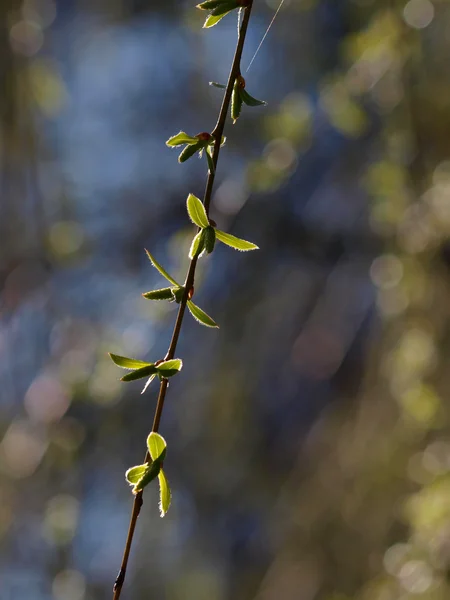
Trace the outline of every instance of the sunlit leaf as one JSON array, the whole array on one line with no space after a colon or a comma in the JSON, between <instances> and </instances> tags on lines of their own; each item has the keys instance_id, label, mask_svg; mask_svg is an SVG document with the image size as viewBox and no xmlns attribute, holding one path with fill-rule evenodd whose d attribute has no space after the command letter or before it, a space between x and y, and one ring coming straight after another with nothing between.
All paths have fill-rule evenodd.
<instances>
[{"instance_id":1,"label":"sunlit leaf","mask_svg":"<svg viewBox=\"0 0 450 600\"><path fill-rule=\"evenodd\" d=\"M241 89L241 95L243 102L249 106L258 106L265 105L268 104L264 101L259 100L251 96L245 89Z\"/></svg>"},{"instance_id":2,"label":"sunlit leaf","mask_svg":"<svg viewBox=\"0 0 450 600\"><path fill-rule=\"evenodd\" d=\"M212 10L223 4L228 2L228 0L207 0L197 5L196 6L196 7L202 10Z\"/></svg>"},{"instance_id":3,"label":"sunlit leaf","mask_svg":"<svg viewBox=\"0 0 450 600\"><path fill-rule=\"evenodd\" d=\"M149 453L153 461L156 461L165 451L167 447L167 444L164 438L159 434L155 432L151 432L147 439L147 445Z\"/></svg>"},{"instance_id":4,"label":"sunlit leaf","mask_svg":"<svg viewBox=\"0 0 450 600\"><path fill-rule=\"evenodd\" d=\"M111 360L118 366L125 369L141 369L139 368L152 365L152 363L145 362L140 360L129 358L113 354L114 353L109 353Z\"/></svg>"},{"instance_id":5,"label":"sunlit leaf","mask_svg":"<svg viewBox=\"0 0 450 600\"><path fill-rule=\"evenodd\" d=\"M178 287L180 287L180 286L167 272L156 260L150 253L146 248L146 253L151 263L159 272L162 276L166 278L169 282Z\"/></svg>"},{"instance_id":6,"label":"sunlit leaf","mask_svg":"<svg viewBox=\"0 0 450 600\"><path fill-rule=\"evenodd\" d=\"M200 323L208 327L219 328L215 321L201 309L190 300L187 302L187 306L194 319Z\"/></svg>"},{"instance_id":7,"label":"sunlit leaf","mask_svg":"<svg viewBox=\"0 0 450 600\"><path fill-rule=\"evenodd\" d=\"M203 251L204 245L204 241L203 230L198 233L197 233L192 242L191 245L189 252L189 258L192 259L197 256Z\"/></svg>"},{"instance_id":8,"label":"sunlit leaf","mask_svg":"<svg viewBox=\"0 0 450 600\"><path fill-rule=\"evenodd\" d=\"M133 485L137 483L141 478L146 470L149 466L147 462L147 464L138 465L131 468L126 471L125 475L126 479L129 483Z\"/></svg>"},{"instance_id":9,"label":"sunlit leaf","mask_svg":"<svg viewBox=\"0 0 450 600\"><path fill-rule=\"evenodd\" d=\"M157 460L147 464L147 465L142 475L134 485L132 492L136 494L142 490L153 480L157 477L160 471L162 462L161 460Z\"/></svg>"},{"instance_id":10,"label":"sunlit leaf","mask_svg":"<svg viewBox=\"0 0 450 600\"><path fill-rule=\"evenodd\" d=\"M143 297L150 300L173 300L174 298L173 292L173 288L169 287L159 289L150 291L142 294Z\"/></svg>"},{"instance_id":11,"label":"sunlit leaf","mask_svg":"<svg viewBox=\"0 0 450 600\"><path fill-rule=\"evenodd\" d=\"M242 239L236 237L232 235L216 229L216 238L225 244L237 250L242 251L248 251L252 250L259 249L257 245Z\"/></svg>"},{"instance_id":12,"label":"sunlit leaf","mask_svg":"<svg viewBox=\"0 0 450 600\"><path fill-rule=\"evenodd\" d=\"M141 393L142 395L146 391L148 387L154 379L156 376L156 374L154 374L150 376L145 385Z\"/></svg>"},{"instance_id":13,"label":"sunlit leaf","mask_svg":"<svg viewBox=\"0 0 450 600\"><path fill-rule=\"evenodd\" d=\"M178 158L178 162L182 163L189 159L191 157L196 153L200 151L204 148L204 143L197 140L196 144L186 146L182 152L180 154Z\"/></svg>"},{"instance_id":14,"label":"sunlit leaf","mask_svg":"<svg viewBox=\"0 0 450 600\"><path fill-rule=\"evenodd\" d=\"M187 200L187 208L188 214L192 222L196 225L201 228L205 228L209 226L209 222L204 205L199 198L192 194L189 194Z\"/></svg>"},{"instance_id":15,"label":"sunlit leaf","mask_svg":"<svg viewBox=\"0 0 450 600\"><path fill-rule=\"evenodd\" d=\"M231 100L231 115L234 124L239 117L241 112L243 100L241 94L242 90L237 83L234 84Z\"/></svg>"},{"instance_id":16,"label":"sunlit leaf","mask_svg":"<svg viewBox=\"0 0 450 600\"><path fill-rule=\"evenodd\" d=\"M225 13L218 15L209 15L205 21L203 28L209 28L214 26L233 9L229 9Z\"/></svg>"},{"instance_id":17,"label":"sunlit leaf","mask_svg":"<svg viewBox=\"0 0 450 600\"><path fill-rule=\"evenodd\" d=\"M144 378L154 374L158 372L157 367L153 364L149 364L149 365L133 371L121 378L121 381L127 382L136 380Z\"/></svg>"},{"instance_id":18,"label":"sunlit leaf","mask_svg":"<svg viewBox=\"0 0 450 600\"><path fill-rule=\"evenodd\" d=\"M212 174L216 173L215 172L215 168L212 155L213 154L213 150L211 146L207 146L209 147L206 150L206 155L208 164L209 172Z\"/></svg>"},{"instance_id":19,"label":"sunlit leaf","mask_svg":"<svg viewBox=\"0 0 450 600\"><path fill-rule=\"evenodd\" d=\"M161 363L157 366L158 374L159 378L168 378L173 376L177 374L182 368L183 364L181 359L170 359L172 360L165 361Z\"/></svg>"},{"instance_id":20,"label":"sunlit leaf","mask_svg":"<svg viewBox=\"0 0 450 600\"><path fill-rule=\"evenodd\" d=\"M166 141L166 145L170 147L174 147L179 146L186 144L196 144L199 140L195 137L190 136L182 131L181 131L174 136L173 136Z\"/></svg>"},{"instance_id":21,"label":"sunlit leaf","mask_svg":"<svg viewBox=\"0 0 450 600\"><path fill-rule=\"evenodd\" d=\"M171 500L171 492L168 481L163 470L164 469L160 469L158 476L160 488L160 503L159 501L160 516L163 517L165 516L170 506Z\"/></svg>"}]
</instances>

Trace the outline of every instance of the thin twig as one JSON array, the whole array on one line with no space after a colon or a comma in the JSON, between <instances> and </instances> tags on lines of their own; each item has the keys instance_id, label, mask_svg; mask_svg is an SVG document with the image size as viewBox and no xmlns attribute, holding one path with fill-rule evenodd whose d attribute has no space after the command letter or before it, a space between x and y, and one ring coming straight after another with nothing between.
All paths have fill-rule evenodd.
<instances>
[{"instance_id":1,"label":"thin twig","mask_svg":"<svg viewBox=\"0 0 450 600\"><path fill-rule=\"evenodd\" d=\"M210 170L207 179L203 200L206 212L208 215L215 177L216 168L220 152L222 137L229 109L235 79L240 75L240 63L251 12L253 0L250 0L249 5L243 9L244 14L239 32L235 53L218 119L212 134L215 139L214 149L212 158L215 170ZM113 600L119 600L124 582L130 553L137 521L143 502L143 490L135 495L121 567L113 588ZM165 359L169 360L174 357L182 325L188 299L188 295L194 284L196 267L198 258L194 257L190 263L184 286L184 292L180 304L171 340ZM163 410L169 380L163 379L161 383L152 428L153 433L158 431ZM151 458L147 450L144 462L148 462Z\"/></svg>"}]
</instances>

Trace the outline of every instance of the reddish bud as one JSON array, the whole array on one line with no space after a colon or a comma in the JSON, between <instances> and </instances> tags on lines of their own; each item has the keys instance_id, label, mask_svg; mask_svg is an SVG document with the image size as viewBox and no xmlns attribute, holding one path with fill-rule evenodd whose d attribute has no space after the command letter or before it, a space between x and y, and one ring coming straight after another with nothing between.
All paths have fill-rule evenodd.
<instances>
[{"instance_id":1,"label":"reddish bud","mask_svg":"<svg viewBox=\"0 0 450 600\"><path fill-rule=\"evenodd\" d=\"M195 137L201 141L207 141L211 139L211 134L207 132L204 132L197 134Z\"/></svg>"},{"instance_id":2,"label":"reddish bud","mask_svg":"<svg viewBox=\"0 0 450 600\"><path fill-rule=\"evenodd\" d=\"M193 298L194 292L194 286L192 286L189 291L188 294L188 299L191 300L192 296Z\"/></svg>"},{"instance_id":3,"label":"reddish bud","mask_svg":"<svg viewBox=\"0 0 450 600\"><path fill-rule=\"evenodd\" d=\"M241 76L243 75L240 75L236 78L237 84L240 88L244 89L246 84L245 79Z\"/></svg>"},{"instance_id":4,"label":"reddish bud","mask_svg":"<svg viewBox=\"0 0 450 600\"><path fill-rule=\"evenodd\" d=\"M215 221L211 219L209 221L211 226L216 227L217 227L217 225Z\"/></svg>"}]
</instances>

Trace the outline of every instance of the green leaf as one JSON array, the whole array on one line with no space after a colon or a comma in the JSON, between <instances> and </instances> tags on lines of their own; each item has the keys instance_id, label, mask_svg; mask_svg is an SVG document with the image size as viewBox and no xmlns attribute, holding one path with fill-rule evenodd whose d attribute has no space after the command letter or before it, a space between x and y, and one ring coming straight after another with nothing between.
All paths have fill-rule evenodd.
<instances>
[{"instance_id":1,"label":"green leaf","mask_svg":"<svg viewBox=\"0 0 450 600\"><path fill-rule=\"evenodd\" d=\"M189 300L187 303L187 306L191 314L194 318L196 320L200 323L208 327L215 328L219 328L216 322L206 313L199 307Z\"/></svg>"},{"instance_id":2,"label":"green leaf","mask_svg":"<svg viewBox=\"0 0 450 600\"><path fill-rule=\"evenodd\" d=\"M170 506L171 500L171 492L168 481L163 470L164 469L160 469L158 476L160 488L160 503L159 501L160 516L163 517L165 516Z\"/></svg>"},{"instance_id":3,"label":"green leaf","mask_svg":"<svg viewBox=\"0 0 450 600\"><path fill-rule=\"evenodd\" d=\"M198 233L197 233L192 242L191 245L189 252L189 257L191 260L195 257L199 256L203 250L204 246L204 241L203 230Z\"/></svg>"},{"instance_id":4,"label":"green leaf","mask_svg":"<svg viewBox=\"0 0 450 600\"><path fill-rule=\"evenodd\" d=\"M109 353L111 360L118 366L125 369L141 369L139 368L152 365L154 363L150 363L135 359L133 359L113 354L114 353Z\"/></svg>"},{"instance_id":5,"label":"green leaf","mask_svg":"<svg viewBox=\"0 0 450 600\"><path fill-rule=\"evenodd\" d=\"M190 158L196 153L202 150L204 146L204 143L197 140L196 144L186 146L180 154L178 158L178 162L182 163L186 161Z\"/></svg>"},{"instance_id":6,"label":"green leaf","mask_svg":"<svg viewBox=\"0 0 450 600\"><path fill-rule=\"evenodd\" d=\"M233 120L233 123L235 123L239 117L241 112L243 100L242 101L241 91L242 91L237 82L234 85L231 100L231 116Z\"/></svg>"},{"instance_id":7,"label":"green leaf","mask_svg":"<svg viewBox=\"0 0 450 600\"><path fill-rule=\"evenodd\" d=\"M142 294L143 297L150 300L173 300L174 298L173 291L173 287L167 287L159 289L150 291Z\"/></svg>"},{"instance_id":8,"label":"green leaf","mask_svg":"<svg viewBox=\"0 0 450 600\"><path fill-rule=\"evenodd\" d=\"M187 211L190 218L192 222L196 225L201 228L205 228L209 226L209 222L204 205L195 195L189 193L187 200Z\"/></svg>"},{"instance_id":9,"label":"green leaf","mask_svg":"<svg viewBox=\"0 0 450 600\"><path fill-rule=\"evenodd\" d=\"M226 89L226 85L218 83L219 82L211 82L213 81L209 82L209 85L214 87L222 89Z\"/></svg>"},{"instance_id":10,"label":"green leaf","mask_svg":"<svg viewBox=\"0 0 450 600\"><path fill-rule=\"evenodd\" d=\"M206 1L201 3L195 6L198 8L202 10L212 10L216 8L221 4L225 3L229 0L208 0Z\"/></svg>"},{"instance_id":11,"label":"green leaf","mask_svg":"<svg viewBox=\"0 0 450 600\"><path fill-rule=\"evenodd\" d=\"M190 136L182 131L181 131L174 136L173 136L166 141L166 145L170 147L175 147L180 146L186 144L196 144L199 140L195 137Z\"/></svg>"},{"instance_id":12,"label":"green leaf","mask_svg":"<svg viewBox=\"0 0 450 600\"><path fill-rule=\"evenodd\" d=\"M204 240L204 251L209 254L213 253L216 238L215 231L214 227L210 226L209 226L203 230Z\"/></svg>"},{"instance_id":13,"label":"green leaf","mask_svg":"<svg viewBox=\"0 0 450 600\"><path fill-rule=\"evenodd\" d=\"M159 378L168 378L173 376L177 374L182 368L183 364L181 359L170 359L172 360L165 361L161 363L157 366L158 374Z\"/></svg>"},{"instance_id":14,"label":"green leaf","mask_svg":"<svg viewBox=\"0 0 450 600\"><path fill-rule=\"evenodd\" d=\"M146 390L156 376L156 374L154 374L150 376L145 385L141 393L142 394L144 394Z\"/></svg>"},{"instance_id":15,"label":"green leaf","mask_svg":"<svg viewBox=\"0 0 450 600\"><path fill-rule=\"evenodd\" d=\"M265 105L268 104L264 101L259 100L251 96L245 89L241 89L241 94L243 102L249 106L258 106Z\"/></svg>"},{"instance_id":16,"label":"green leaf","mask_svg":"<svg viewBox=\"0 0 450 600\"><path fill-rule=\"evenodd\" d=\"M229 9L228 11L222 14L218 15L214 15L210 14L205 21L203 28L210 28L214 26L233 9Z\"/></svg>"},{"instance_id":17,"label":"green leaf","mask_svg":"<svg viewBox=\"0 0 450 600\"><path fill-rule=\"evenodd\" d=\"M126 479L129 483L133 485L137 483L141 478L148 467L148 463L144 464L138 465L131 468L126 471L125 475Z\"/></svg>"},{"instance_id":18,"label":"green leaf","mask_svg":"<svg viewBox=\"0 0 450 600\"><path fill-rule=\"evenodd\" d=\"M181 287L167 272L156 260L150 253L146 248L146 253L150 261L154 268L156 268L162 276L168 280L169 282L178 287Z\"/></svg>"},{"instance_id":19,"label":"green leaf","mask_svg":"<svg viewBox=\"0 0 450 600\"><path fill-rule=\"evenodd\" d=\"M151 432L147 439L147 445L149 453L153 461L155 461L161 457L166 450L167 444L164 438L159 434L155 432Z\"/></svg>"},{"instance_id":20,"label":"green leaf","mask_svg":"<svg viewBox=\"0 0 450 600\"><path fill-rule=\"evenodd\" d=\"M236 9L239 5L237 0L227 0L223 2L222 2L216 7L212 10L211 15L216 16L223 15L221 14L226 14L232 10Z\"/></svg>"},{"instance_id":21,"label":"green leaf","mask_svg":"<svg viewBox=\"0 0 450 600\"><path fill-rule=\"evenodd\" d=\"M121 381L127 382L136 380L141 379L154 374L158 372L157 367L153 364L149 364L149 365L139 369L133 371L121 378Z\"/></svg>"},{"instance_id":22,"label":"green leaf","mask_svg":"<svg viewBox=\"0 0 450 600\"><path fill-rule=\"evenodd\" d=\"M206 150L206 155L208 164L209 172L212 174L216 173L215 172L215 168L212 153L213 155L213 150L211 146L208 146Z\"/></svg>"},{"instance_id":23,"label":"green leaf","mask_svg":"<svg viewBox=\"0 0 450 600\"><path fill-rule=\"evenodd\" d=\"M184 291L185 288L182 286L175 288L172 288L173 296L176 303L180 303L183 297Z\"/></svg>"},{"instance_id":24,"label":"green leaf","mask_svg":"<svg viewBox=\"0 0 450 600\"><path fill-rule=\"evenodd\" d=\"M223 243L237 250L242 251L247 251L259 249L257 245L224 232L220 230L216 229L216 238Z\"/></svg>"},{"instance_id":25,"label":"green leaf","mask_svg":"<svg viewBox=\"0 0 450 600\"><path fill-rule=\"evenodd\" d=\"M160 459L147 464L145 469L142 475L134 485L132 492L136 494L142 490L153 480L157 477L160 471L162 462Z\"/></svg>"}]
</instances>

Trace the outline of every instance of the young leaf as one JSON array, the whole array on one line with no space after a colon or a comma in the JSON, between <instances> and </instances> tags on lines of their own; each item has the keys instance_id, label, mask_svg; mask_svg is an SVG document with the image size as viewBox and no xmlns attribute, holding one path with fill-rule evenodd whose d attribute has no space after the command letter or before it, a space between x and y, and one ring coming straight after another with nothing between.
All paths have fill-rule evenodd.
<instances>
[{"instance_id":1,"label":"young leaf","mask_svg":"<svg viewBox=\"0 0 450 600\"><path fill-rule=\"evenodd\" d=\"M209 145L206 149L206 155L208 164L209 172L212 174L216 173L215 172L215 168L212 155L213 153L213 148Z\"/></svg>"},{"instance_id":2,"label":"young leaf","mask_svg":"<svg viewBox=\"0 0 450 600\"><path fill-rule=\"evenodd\" d=\"M166 145L170 147L174 147L179 146L186 144L196 144L199 140L195 137L190 136L182 131L181 131L174 136L173 136L166 141Z\"/></svg>"},{"instance_id":3,"label":"young leaf","mask_svg":"<svg viewBox=\"0 0 450 600\"><path fill-rule=\"evenodd\" d=\"M144 394L146 390L156 376L156 374L154 374L150 376L145 385L141 393L142 394Z\"/></svg>"},{"instance_id":4,"label":"young leaf","mask_svg":"<svg viewBox=\"0 0 450 600\"><path fill-rule=\"evenodd\" d=\"M191 301L189 299L187 302L187 306L190 312L194 318L196 320L200 323L208 327L215 328L219 328L215 321L200 308Z\"/></svg>"},{"instance_id":5,"label":"young leaf","mask_svg":"<svg viewBox=\"0 0 450 600\"><path fill-rule=\"evenodd\" d=\"M153 364L149 364L149 365L136 370L134 370L122 377L121 381L127 382L136 380L141 379L146 377L157 373L157 367Z\"/></svg>"},{"instance_id":6,"label":"young leaf","mask_svg":"<svg viewBox=\"0 0 450 600\"><path fill-rule=\"evenodd\" d=\"M146 253L150 261L154 268L156 268L162 276L168 280L169 282L178 287L180 287L180 286L167 272L156 260L150 253L146 248Z\"/></svg>"},{"instance_id":7,"label":"young leaf","mask_svg":"<svg viewBox=\"0 0 450 600\"><path fill-rule=\"evenodd\" d=\"M172 288L173 297L176 303L180 303L183 297L184 292L185 288L182 286L178 286L180 287Z\"/></svg>"},{"instance_id":8,"label":"young leaf","mask_svg":"<svg viewBox=\"0 0 450 600\"><path fill-rule=\"evenodd\" d=\"M144 489L151 481L157 477L160 472L162 461L159 459L150 463L147 463L146 468L141 476L134 485L132 492L135 494Z\"/></svg>"},{"instance_id":9,"label":"young leaf","mask_svg":"<svg viewBox=\"0 0 450 600\"><path fill-rule=\"evenodd\" d=\"M189 257L191 260L195 257L199 256L202 252L204 248L204 241L203 230L199 232L198 232L194 238L191 245L189 253Z\"/></svg>"},{"instance_id":10,"label":"young leaf","mask_svg":"<svg viewBox=\"0 0 450 600\"><path fill-rule=\"evenodd\" d=\"M166 477L163 469L160 469L158 476L160 488L160 503L159 501L160 516L164 517L168 510L170 506L171 500L171 491Z\"/></svg>"},{"instance_id":11,"label":"young leaf","mask_svg":"<svg viewBox=\"0 0 450 600\"><path fill-rule=\"evenodd\" d=\"M216 238L223 243L237 250L242 251L248 251L258 249L260 248L257 245L224 232L220 230L216 229Z\"/></svg>"},{"instance_id":12,"label":"young leaf","mask_svg":"<svg viewBox=\"0 0 450 600\"><path fill-rule=\"evenodd\" d=\"M178 158L178 163L182 163L186 161L196 153L202 150L204 146L203 142L198 142L198 139L196 144L188 145L183 149Z\"/></svg>"},{"instance_id":13,"label":"young leaf","mask_svg":"<svg viewBox=\"0 0 450 600\"><path fill-rule=\"evenodd\" d=\"M245 89L241 89L241 95L243 102L249 106L258 106L265 105L268 104L264 101L258 100L250 95Z\"/></svg>"},{"instance_id":14,"label":"young leaf","mask_svg":"<svg viewBox=\"0 0 450 600\"><path fill-rule=\"evenodd\" d=\"M187 208L188 214L192 222L196 225L201 228L205 228L209 226L209 222L203 203L194 194L189 194L187 200Z\"/></svg>"},{"instance_id":15,"label":"young leaf","mask_svg":"<svg viewBox=\"0 0 450 600\"><path fill-rule=\"evenodd\" d=\"M141 478L148 467L148 464L141 464L143 465L138 465L131 468L126 471L125 475L126 479L129 483L133 485L137 483Z\"/></svg>"},{"instance_id":16,"label":"young leaf","mask_svg":"<svg viewBox=\"0 0 450 600\"><path fill-rule=\"evenodd\" d=\"M213 253L216 238L215 231L214 227L210 226L209 226L203 230L204 240L204 251L209 254Z\"/></svg>"},{"instance_id":17,"label":"young leaf","mask_svg":"<svg viewBox=\"0 0 450 600\"><path fill-rule=\"evenodd\" d=\"M219 15L216 15L210 14L205 21L203 28L209 28L214 26L224 17L236 7L234 7Z\"/></svg>"},{"instance_id":18,"label":"young leaf","mask_svg":"<svg viewBox=\"0 0 450 600\"><path fill-rule=\"evenodd\" d=\"M143 297L150 300L173 300L174 298L173 292L171 287L167 287L159 289L150 291L142 294Z\"/></svg>"},{"instance_id":19,"label":"young leaf","mask_svg":"<svg viewBox=\"0 0 450 600\"><path fill-rule=\"evenodd\" d=\"M159 434L155 432L151 432L147 439L147 445L149 453L153 461L155 461L160 458L163 453L167 449L167 444L164 438Z\"/></svg>"},{"instance_id":20,"label":"young leaf","mask_svg":"<svg viewBox=\"0 0 450 600\"><path fill-rule=\"evenodd\" d=\"M152 365L152 363L150 363L138 360L120 356L109 352L110 359L118 366L125 369L133 370Z\"/></svg>"},{"instance_id":21,"label":"young leaf","mask_svg":"<svg viewBox=\"0 0 450 600\"><path fill-rule=\"evenodd\" d=\"M232 94L231 103L231 116L233 120L233 123L235 123L239 117L241 112L243 102L241 93L242 91L237 82L234 85Z\"/></svg>"},{"instance_id":22,"label":"young leaf","mask_svg":"<svg viewBox=\"0 0 450 600\"><path fill-rule=\"evenodd\" d=\"M182 368L183 364L181 359L170 359L172 360L165 361L157 366L158 374L159 378L168 378L173 376L177 374Z\"/></svg>"},{"instance_id":23,"label":"young leaf","mask_svg":"<svg viewBox=\"0 0 450 600\"><path fill-rule=\"evenodd\" d=\"M227 2L229 0L208 0L206 1L201 3L195 6L198 8L202 10L212 10L216 8L222 4Z\"/></svg>"},{"instance_id":24,"label":"young leaf","mask_svg":"<svg viewBox=\"0 0 450 600\"><path fill-rule=\"evenodd\" d=\"M212 10L211 15L216 16L223 15L221 14L226 14L232 10L238 8L239 4L237 0L227 0L223 2L222 2L216 7Z\"/></svg>"},{"instance_id":25,"label":"young leaf","mask_svg":"<svg viewBox=\"0 0 450 600\"><path fill-rule=\"evenodd\" d=\"M217 82L211 82L213 81L209 82L209 85L218 88L222 89L226 89L226 85L221 84Z\"/></svg>"}]
</instances>

